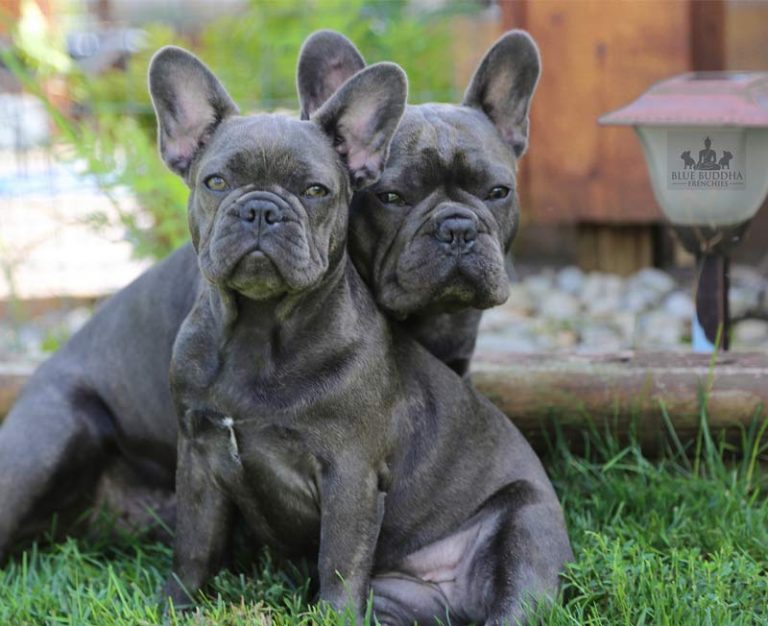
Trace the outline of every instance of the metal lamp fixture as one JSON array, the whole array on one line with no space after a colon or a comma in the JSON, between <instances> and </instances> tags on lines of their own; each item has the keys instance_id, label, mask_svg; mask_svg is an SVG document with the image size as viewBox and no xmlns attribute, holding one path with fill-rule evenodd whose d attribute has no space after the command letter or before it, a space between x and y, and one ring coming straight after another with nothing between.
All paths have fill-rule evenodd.
<instances>
[{"instance_id":1,"label":"metal lamp fixture","mask_svg":"<svg viewBox=\"0 0 768 626\"><path fill-rule=\"evenodd\" d=\"M768 72L699 72L679 75L656 84L628 106L602 116L598 122L604 125L633 125L643 146L655 197L686 249L697 256L699 269L696 296L697 318L694 322L694 348L712 350L719 339L719 347L727 350L729 325L728 303L729 253L741 239L747 227L768 194Z\"/></svg>"}]
</instances>

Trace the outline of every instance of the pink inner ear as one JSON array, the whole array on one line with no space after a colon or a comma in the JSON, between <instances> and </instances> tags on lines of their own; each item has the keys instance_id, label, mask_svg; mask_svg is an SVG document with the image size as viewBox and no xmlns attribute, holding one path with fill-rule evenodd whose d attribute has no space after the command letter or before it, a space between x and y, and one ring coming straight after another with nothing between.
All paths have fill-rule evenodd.
<instances>
[{"instance_id":1,"label":"pink inner ear","mask_svg":"<svg viewBox=\"0 0 768 626\"><path fill-rule=\"evenodd\" d=\"M212 120L213 111L211 103L204 98L184 97L180 97L177 101L177 112L176 117L178 125L178 130L184 133L194 132L200 128L208 125ZM183 94L183 88L178 91Z\"/></svg>"},{"instance_id":2,"label":"pink inner ear","mask_svg":"<svg viewBox=\"0 0 768 626\"><path fill-rule=\"evenodd\" d=\"M371 155L371 151L366 149L366 144L363 139L371 133L366 128L368 120L364 118L349 120L345 122L342 134L344 141L341 153L345 154L348 167L353 172L358 171L365 167Z\"/></svg>"},{"instance_id":3,"label":"pink inner ear","mask_svg":"<svg viewBox=\"0 0 768 626\"><path fill-rule=\"evenodd\" d=\"M166 140L166 158L169 162L178 163L191 160L197 145L196 140L190 137L179 137L174 140Z\"/></svg>"},{"instance_id":4,"label":"pink inner ear","mask_svg":"<svg viewBox=\"0 0 768 626\"><path fill-rule=\"evenodd\" d=\"M179 99L176 104L177 108L175 119L169 126L165 139L165 147L164 154L166 162L173 168L177 170L184 170L188 167L200 145L208 128L213 121L214 114L210 104L204 100L188 97Z\"/></svg>"},{"instance_id":5,"label":"pink inner ear","mask_svg":"<svg viewBox=\"0 0 768 626\"><path fill-rule=\"evenodd\" d=\"M363 150L356 150L352 149L347 154L347 162L349 169L353 172L358 171L365 167L368 161L369 154Z\"/></svg>"}]
</instances>

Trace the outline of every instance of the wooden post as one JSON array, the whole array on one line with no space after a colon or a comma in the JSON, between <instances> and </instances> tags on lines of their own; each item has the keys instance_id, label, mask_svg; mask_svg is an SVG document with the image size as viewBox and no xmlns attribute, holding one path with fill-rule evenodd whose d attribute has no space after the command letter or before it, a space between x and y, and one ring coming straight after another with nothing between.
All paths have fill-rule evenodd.
<instances>
[{"instance_id":1,"label":"wooden post","mask_svg":"<svg viewBox=\"0 0 768 626\"><path fill-rule=\"evenodd\" d=\"M718 355L713 362L712 355L664 352L601 355L513 354L481 354L473 365L472 380L478 389L505 412L539 451L544 447L545 433L552 435L554 418L571 440L576 441L591 426L602 432L609 429L625 441L632 429L644 450L649 453L657 452L669 435L664 416L666 410L677 435L683 442L692 440L699 430L703 400L706 404L709 425L715 435L724 431L734 443L738 443L739 428L745 429L756 416L766 420L768 405L768 354L729 353Z\"/></svg>"},{"instance_id":2,"label":"wooden post","mask_svg":"<svg viewBox=\"0 0 768 626\"><path fill-rule=\"evenodd\" d=\"M546 434L552 436L555 420L574 443L591 427L603 433L607 428L625 440L632 430L647 453L657 452L669 437L663 411L668 414L677 435L685 443L695 437L700 425L702 400L706 401L709 425L715 435L723 431L738 445L739 428L746 428L756 416L765 419L768 402L768 354L721 353L713 362L711 355L663 352L602 355L485 353L477 355L472 368L472 380L477 389L507 414L539 451L546 450ZM0 365L0 417L7 412L21 387L33 370L33 365Z\"/></svg>"},{"instance_id":3,"label":"wooden post","mask_svg":"<svg viewBox=\"0 0 768 626\"><path fill-rule=\"evenodd\" d=\"M654 225L625 225L581 223L578 229L578 264L584 271L599 271L615 273L626 276L632 274L640 268L654 265Z\"/></svg>"}]
</instances>

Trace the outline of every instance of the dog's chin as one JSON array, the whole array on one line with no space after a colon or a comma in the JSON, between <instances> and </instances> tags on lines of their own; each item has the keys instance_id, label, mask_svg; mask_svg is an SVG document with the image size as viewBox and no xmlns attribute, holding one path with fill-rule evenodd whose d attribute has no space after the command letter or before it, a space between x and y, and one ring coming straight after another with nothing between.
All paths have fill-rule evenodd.
<instances>
[{"instance_id":1,"label":"dog's chin","mask_svg":"<svg viewBox=\"0 0 768 626\"><path fill-rule=\"evenodd\" d=\"M452 269L441 273L441 280L435 280L436 275L427 273L419 279L404 281L398 280L391 283L377 294L379 305L391 315L399 319L404 319L414 314L454 313L468 309L487 309L504 303L509 296L509 284L503 267L493 273L497 278L493 280L475 271L467 272L457 263ZM413 284L418 285L422 279L421 288L407 286Z\"/></svg>"},{"instance_id":2,"label":"dog's chin","mask_svg":"<svg viewBox=\"0 0 768 626\"><path fill-rule=\"evenodd\" d=\"M424 308L425 312L444 313L453 313L471 308L478 309L487 309L504 303L509 296L509 288L507 283L496 286L487 286L481 285L479 289L464 276L448 284L431 298L430 302L426 304Z\"/></svg>"},{"instance_id":3,"label":"dog's chin","mask_svg":"<svg viewBox=\"0 0 768 626\"><path fill-rule=\"evenodd\" d=\"M298 294L315 286L322 278L327 267L311 263L297 264L295 260L263 249L257 249L249 252L241 257L236 263L224 282L227 287L253 300L266 300L292 294Z\"/></svg>"},{"instance_id":4,"label":"dog's chin","mask_svg":"<svg viewBox=\"0 0 768 626\"><path fill-rule=\"evenodd\" d=\"M238 261L226 282L227 287L253 300L267 300L284 294L290 290L289 286L270 257L262 251L256 250L246 254Z\"/></svg>"}]
</instances>

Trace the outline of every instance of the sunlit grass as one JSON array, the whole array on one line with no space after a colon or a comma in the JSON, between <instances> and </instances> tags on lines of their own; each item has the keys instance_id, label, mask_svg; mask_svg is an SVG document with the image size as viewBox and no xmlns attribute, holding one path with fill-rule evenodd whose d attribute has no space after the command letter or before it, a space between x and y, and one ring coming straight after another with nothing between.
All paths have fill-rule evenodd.
<instances>
[{"instance_id":1,"label":"sunlit grass","mask_svg":"<svg viewBox=\"0 0 768 626\"><path fill-rule=\"evenodd\" d=\"M768 623L768 477L759 459L765 459L764 420L756 419L753 427L744 433L739 454L712 438L705 428L694 442L671 441L661 459L647 459L636 444L620 445L614 437L593 431L585 435L578 456L559 437L545 461L564 505L577 561L565 573L564 601L539 613L543 623L555 625L597 624L722 626ZM32 548L0 571L0 624L141 625L163 622L157 594L170 567L171 551L165 546L132 536L106 539L67 542ZM342 618L312 605L306 574L264 556L258 566L243 573L225 572L216 577L195 612L179 615L171 611L166 620L172 624L263 624L284 625L344 623Z\"/></svg>"}]
</instances>

